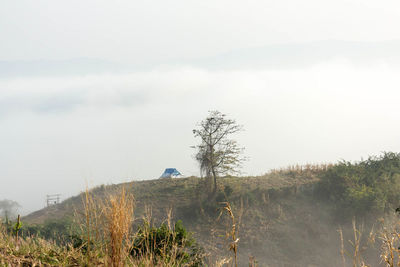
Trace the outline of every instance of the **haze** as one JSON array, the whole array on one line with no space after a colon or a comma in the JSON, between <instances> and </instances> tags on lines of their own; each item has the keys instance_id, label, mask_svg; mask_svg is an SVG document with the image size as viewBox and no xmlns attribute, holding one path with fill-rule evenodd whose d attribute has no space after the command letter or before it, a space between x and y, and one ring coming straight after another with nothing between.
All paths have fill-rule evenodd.
<instances>
[{"instance_id":1,"label":"haze","mask_svg":"<svg viewBox=\"0 0 400 267\"><path fill-rule=\"evenodd\" d=\"M329 1L146 1L3 1L0 19L0 199L11 199L21 203L23 214L43 207L46 194L61 193L63 198L75 195L89 185L158 178L166 167L175 167L185 175L200 175L190 147L197 143L191 131L209 110L219 110L243 125L246 131L234 137L246 148L245 155L249 158L243 169L244 175L260 175L271 169L294 164L335 162L340 159L355 160L385 151L400 151L399 99L400 77L400 3L396 1L357 1L353 0Z\"/></svg>"}]
</instances>

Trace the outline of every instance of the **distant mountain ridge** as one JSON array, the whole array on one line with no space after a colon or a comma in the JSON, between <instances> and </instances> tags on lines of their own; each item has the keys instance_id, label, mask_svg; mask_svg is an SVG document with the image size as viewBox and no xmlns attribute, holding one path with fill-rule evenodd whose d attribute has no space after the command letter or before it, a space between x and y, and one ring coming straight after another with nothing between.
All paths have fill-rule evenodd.
<instances>
[{"instance_id":1,"label":"distant mountain ridge","mask_svg":"<svg viewBox=\"0 0 400 267\"><path fill-rule=\"evenodd\" d=\"M0 78L10 78L24 76L47 76L82 75L94 73L118 72L125 68L120 64L110 61L97 59L81 58L76 59L64 60L42 60L20 61L0 61Z\"/></svg>"},{"instance_id":2,"label":"distant mountain ridge","mask_svg":"<svg viewBox=\"0 0 400 267\"><path fill-rule=\"evenodd\" d=\"M227 69L287 69L308 67L323 62L334 60L347 60L357 65L365 67L382 63L396 66L400 66L400 40L376 42L359 42L327 40L304 43L298 43L278 44L238 49L214 55L198 58L181 59L177 58L173 60L154 62L119 62L100 59L81 58L65 60L43 60L21 61L0 61L0 78L8 78L26 76L83 75L107 73L127 73L137 71L145 71L164 66L173 67L183 67L187 66L203 68L212 70Z\"/></svg>"},{"instance_id":3,"label":"distant mountain ridge","mask_svg":"<svg viewBox=\"0 0 400 267\"><path fill-rule=\"evenodd\" d=\"M235 69L242 68L261 68L274 69L307 67L322 62L345 59L350 61L357 65L369 66L367 65L383 62L400 66L400 40L377 42L363 42L341 41L328 40L326 41L318 41L305 43L281 44L247 48L233 51L207 58L200 59L195 61L195 65L216 69L221 68Z\"/></svg>"}]
</instances>

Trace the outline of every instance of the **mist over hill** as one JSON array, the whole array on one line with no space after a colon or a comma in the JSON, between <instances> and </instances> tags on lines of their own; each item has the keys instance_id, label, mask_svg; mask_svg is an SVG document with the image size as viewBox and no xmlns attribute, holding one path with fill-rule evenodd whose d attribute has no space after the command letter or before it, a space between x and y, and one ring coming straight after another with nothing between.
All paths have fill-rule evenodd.
<instances>
[{"instance_id":1,"label":"mist over hill","mask_svg":"<svg viewBox=\"0 0 400 267\"><path fill-rule=\"evenodd\" d=\"M82 0L57 1L3 0L0 14L0 266L135 266L168 267L189 266L342 267L400 267L400 152L400 89L400 1L320 0L255 1L209 0L136 1ZM158 179L166 168L179 170L184 179Z\"/></svg>"}]
</instances>

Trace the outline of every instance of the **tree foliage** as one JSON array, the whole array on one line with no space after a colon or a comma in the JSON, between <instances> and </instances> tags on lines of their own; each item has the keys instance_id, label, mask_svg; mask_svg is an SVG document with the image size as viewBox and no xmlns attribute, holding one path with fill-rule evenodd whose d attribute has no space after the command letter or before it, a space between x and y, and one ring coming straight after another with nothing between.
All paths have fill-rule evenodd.
<instances>
[{"instance_id":1,"label":"tree foliage","mask_svg":"<svg viewBox=\"0 0 400 267\"><path fill-rule=\"evenodd\" d=\"M12 218L16 216L17 210L20 206L17 202L12 200L4 199L5 200L0 200L0 217L4 217L6 220Z\"/></svg>"},{"instance_id":2,"label":"tree foliage","mask_svg":"<svg viewBox=\"0 0 400 267\"><path fill-rule=\"evenodd\" d=\"M213 192L215 193L217 189L217 176L224 175L237 174L244 159L240 157L243 151L243 148L238 146L237 140L230 139L230 135L237 133L243 129L243 126L237 124L235 120L229 119L225 115L218 111L210 111L208 117L198 124L198 128L193 130L193 136L201 138L201 143L194 147L198 150L194 158L199 162L201 174L208 178L208 181L212 180L214 181Z\"/></svg>"}]
</instances>

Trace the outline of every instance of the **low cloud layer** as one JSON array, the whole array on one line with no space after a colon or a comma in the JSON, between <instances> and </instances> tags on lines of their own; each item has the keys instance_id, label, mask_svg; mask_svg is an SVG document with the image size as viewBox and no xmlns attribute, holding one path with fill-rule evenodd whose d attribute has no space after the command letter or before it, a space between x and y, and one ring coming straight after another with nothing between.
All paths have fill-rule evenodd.
<instances>
[{"instance_id":1,"label":"low cloud layer","mask_svg":"<svg viewBox=\"0 0 400 267\"><path fill-rule=\"evenodd\" d=\"M298 163L331 162L341 159L354 160L386 150L400 151L400 128L398 121L400 110L398 106L400 79L396 66L377 65L366 68L359 68L345 61L331 61L307 68L287 70L208 70L190 67L174 68L162 68L142 72L62 77L41 77L0 79L0 145L0 196L18 201L25 210L33 210L43 206L45 194L62 193L65 198L77 193L84 188L86 182L90 185L105 183L114 183L136 179L156 179L166 167L175 167L186 175L198 175L198 168L192 157L194 151L189 147L199 141L193 138L191 131L209 110L217 109L244 125L245 131L236 137L246 148L245 154L250 158L244 167L244 173L253 175L262 174L270 169ZM18 188L20 199L16 199L14 190L16 180L22 186Z\"/></svg>"}]
</instances>

